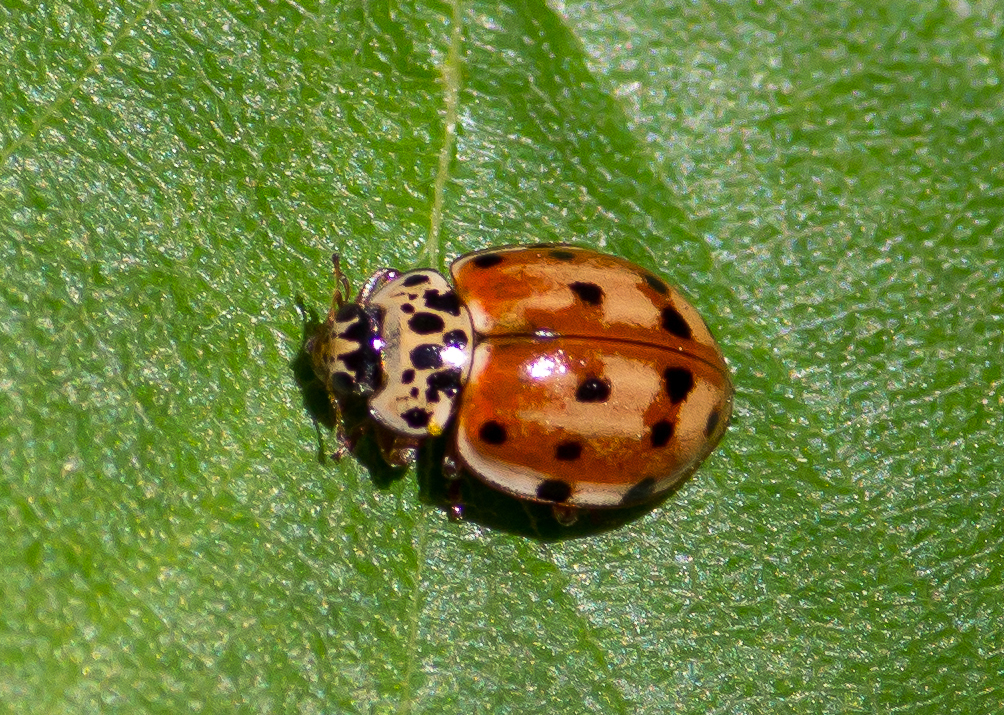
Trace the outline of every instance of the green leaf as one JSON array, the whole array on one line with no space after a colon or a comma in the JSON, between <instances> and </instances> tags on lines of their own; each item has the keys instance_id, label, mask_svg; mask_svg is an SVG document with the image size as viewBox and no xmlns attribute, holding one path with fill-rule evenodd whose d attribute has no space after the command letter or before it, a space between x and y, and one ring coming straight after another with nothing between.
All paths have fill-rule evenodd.
<instances>
[{"instance_id":1,"label":"green leaf","mask_svg":"<svg viewBox=\"0 0 1004 715\"><path fill-rule=\"evenodd\" d=\"M149 2L4 3L0 10L0 301L0 443L5 546L0 562L0 708L9 712L501 713L994 712L1003 699L1004 463L1004 287L1003 18L992 2L597 3ZM381 265L445 267L455 255L491 244L571 240L635 260L685 288L719 337L738 384L735 420L724 443L697 475L660 508L620 528L586 538L542 541L487 524L450 522L409 473L372 473L353 458L319 464L317 438L293 364L306 334L298 302L323 315L332 289L329 255L336 251L356 287Z\"/></svg>"}]
</instances>

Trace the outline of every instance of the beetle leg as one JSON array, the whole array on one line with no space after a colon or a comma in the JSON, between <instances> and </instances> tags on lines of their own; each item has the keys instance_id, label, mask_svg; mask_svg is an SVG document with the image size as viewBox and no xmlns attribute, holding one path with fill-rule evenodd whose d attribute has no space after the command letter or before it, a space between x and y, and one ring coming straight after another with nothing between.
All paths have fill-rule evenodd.
<instances>
[{"instance_id":1,"label":"beetle leg","mask_svg":"<svg viewBox=\"0 0 1004 715\"><path fill-rule=\"evenodd\" d=\"M571 506L554 504L552 507L552 512L556 521L561 525L566 527L571 526L577 522L580 511L578 508Z\"/></svg>"},{"instance_id":2,"label":"beetle leg","mask_svg":"<svg viewBox=\"0 0 1004 715\"><path fill-rule=\"evenodd\" d=\"M415 462L417 458L417 451L421 440L400 435L387 429L375 425L375 434L378 446L385 462L392 467L402 467L407 466Z\"/></svg>"},{"instance_id":3,"label":"beetle leg","mask_svg":"<svg viewBox=\"0 0 1004 715\"><path fill-rule=\"evenodd\" d=\"M442 460L442 473L446 483L446 500L448 504L448 514L451 521L461 521L464 516L464 507L462 491L463 482L462 477L463 471L456 456L455 447L452 442L447 447Z\"/></svg>"}]
</instances>

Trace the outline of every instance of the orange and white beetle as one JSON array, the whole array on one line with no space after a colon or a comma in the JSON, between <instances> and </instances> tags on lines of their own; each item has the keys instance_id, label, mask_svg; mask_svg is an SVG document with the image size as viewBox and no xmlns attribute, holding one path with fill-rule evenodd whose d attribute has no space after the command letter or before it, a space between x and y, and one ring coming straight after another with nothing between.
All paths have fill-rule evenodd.
<instances>
[{"instance_id":1,"label":"orange and white beetle","mask_svg":"<svg viewBox=\"0 0 1004 715\"><path fill-rule=\"evenodd\" d=\"M417 445L427 437L448 434L448 452L458 465L495 489L525 500L547 503L566 510L627 507L653 500L694 471L720 441L732 415L733 387L724 357L700 315L678 291L649 271L623 259L570 245L496 247L463 255L451 265L452 285L437 271L423 269L401 273L387 268L372 276L353 303L336 290L329 316L308 347L314 369L335 403L347 396L365 397L385 457L391 465L413 462Z\"/></svg>"}]
</instances>

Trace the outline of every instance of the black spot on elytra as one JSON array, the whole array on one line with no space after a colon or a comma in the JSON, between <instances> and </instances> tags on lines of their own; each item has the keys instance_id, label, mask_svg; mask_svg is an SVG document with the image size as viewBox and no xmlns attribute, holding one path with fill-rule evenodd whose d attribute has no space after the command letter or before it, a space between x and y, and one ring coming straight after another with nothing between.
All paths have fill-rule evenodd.
<instances>
[{"instance_id":1,"label":"black spot on elytra","mask_svg":"<svg viewBox=\"0 0 1004 715\"><path fill-rule=\"evenodd\" d=\"M408 293L407 296L408 300L414 300L418 298L418 294L416 293Z\"/></svg>"},{"instance_id":2,"label":"black spot on elytra","mask_svg":"<svg viewBox=\"0 0 1004 715\"><path fill-rule=\"evenodd\" d=\"M416 398L420 395L420 391L418 387L412 387L409 392L409 393L412 398Z\"/></svg>"},{"instance_id":3,"label":"black spot on elytra","mask_svg":"<svg viewBox=\"0 0 1004 715\"><path fill-rule=\"evenodd\" d=\"M429 282L429 276L421 274L417 274L408 277L403 280L403 286L407 287L411 287Z\"/></svg>"},{"instance_id":4,"label":"black spot on elytra","mask_svg":"<svg viewBox=\"0 0 1004 715\"><path fill-rule=\"evenodd\" d=\"M451 290L441 294L439 290L426 290L423 296L426 307L430 309L456 316L460 316L460 301L456 292Z\"/></svg>"},{"instance_id":5,"label":"black spot on elytra","mask_svg":"<svg viewBox=\"0 0 1004 715\"><path fill-rule=\"evenodd\" d=\"M545 480L539 484L536 493L538 499L553 502L562 503L568 500L572 492L571 486L566 482L559 480Z\"/></svg>"},{"instance_id":6,"label":"black spot on elytra","mask_svg":"<svg viewBox=\"0 0 1004 715\"><path fill-rule=\"evenodd\" d=\"M650 274L645 273L643 277L647 285L661 295L666 295L669 291L668 285L660 279Z\"/></svg>"},{"instance_id":7,"label":"black spot on elytra","mask_svg":"<svg viewBox=\"0 0 1004 715\"><path fill-rule=\"evenodd\" d=\"M401 380L402 384L410 384L414 379L416 375L415 370L411 369L407 369L402 372L401 376Z\"/></svg>"},{"instance_id":8,"label":"black spot on elytra","mask_svg":"<svg viewBox=\"0 0 1004 715\"><path fill-rule=\"evenodd\" d=\"M694 387L694 380L693 373L689 370L685 368L675 367L665 368L664 375L666 391L672 403L682 402Z\"/></svg>"},{"instance_id":9,"label":"black spot on elytra","mask_svg":"<svg viewBox=\"0 0 1004 715\"><path fill-rule=\"evenodd\" d=\"M610 392L610 382L596 377L591 377L580 384L576 391L575 398L578 402L605 402L609 398Z\"/></svg>"},{"instance_id":10,"label":"black spot on elytra","mask_svg":"<svg viewBox=\"0 0 1004 715\"><path fill-rule=\"evenodd\" d=\"M450 369L433 372L427 379L427 389L426 394L428 402L438 402L440 398L438 393L443 393L446 397L451 399L457 395L461 386L461 371L457 368Z\"/></svg>"},{"instance_id":11,"label":"black spot on elytra","mask_svg":"<svg viewBox=\"0 0 1004 715\"><path fill-rule=\"evenodd\" d=\"M444 344L452 347L463 348L467 346L469 339L466 333L460 329L455 329L444 334L442 339Z\"/></svg>"},{"instance_id":12,"label":"black spot on elytra","mask_svg":"<svg viewBox=\"0 0 1004 715\"><path fill-rule=\"evenodd\" d=\"M673 423L667 420L661 420L652 426L650 437L652 447L659 448L665 446L670 440L673 434L674 428Z\"/></svg>"},{"instance_id":13,"label":"black spot on elytra","mask_svg":"<svg viewBox=\"0 0 1004 715\"><path fill-rule=\"evenodd\" d=\"M339 322L347 322L362 317L363 313L361 306L355 303L347 303L338 308L336 315L336 320Z\"/></svg>"},{"instance_id":14,"label":"black spot on elytra","mask_svg":"<svg viewBox=\"0 0 1004 715\"><path fill-rule=\"evenodd\" d=\"M572 261L575 257L575 253L571 251L559 249L554 249L548 252L548 254L551 258L562 261Z\"/></svg>"},{"instance_id":15,"label":"black spot on elytra","mask_svg":"<svg viewBox=\"0 0 1004 715\"><path fill-rule=\"evenodd\" d=\"M437 369L442 366L442 359L440 353L440 346L433 344L422 344L411 350L410 357L411 364L417 369Z\"/></svg>"},{"instance_id":16,"label":"black spot on elytra","mask_svg":"<svg viewBox=\"0 0 1004 715\"><path fill-rule=\"evenodd\" d=\"M440 316L433 313L423 312L419 312L412 316L408 321L408 325L411 330L420 335L425 335L442 332L446 324Z\"/></svg>"},{"instance_id":17,"label":"black spot on elytra","mask_svg":"<svg viewBox=\"0 0 1004 715\"><path fill-rule=\"evenodd\" d=\"M633 504L643 502L647 500L653 495L656 484L655 478L651 477L647 477L634 485L626 492L622 498L622 504Z\"/></svg>"},{"instance_id":18,"label":"black spot on elytra","mask_svg":"<svg viewBox=\"0 0 1004 715\"><path fill-rule=\"evenodd\" d=\"M415 407L401 414L401 418L411 427L416 429L426 427L430 421L431 415L428 411Z\"/></svg>"},{"instance_id":19,"label":"black spot on elytra","mask_svg":"<svg viewBox=\"0 0 1004 715\"><path fill-rule=\"evenodd\" d=\"M692 333L690 326L680 313L674 307L667 307L662 310L662 325L663 329L672 334L683 339L691 339Z\"/></svg>"},{"instance_id":20,"label":"black spot on elytra","mask_svg":"<svg viewBox=\"0 0 1004 715\"><path fill-rule=\"evenodd\" d=\"M602 289L594 283L582 282L573 282L569 287L583 303L592 306L597 306L602 303L604 296Z\"/></svg>"},{"instance_id":21,"label":"black spot on elytra","mask_svg":"<svg viewBox=\"0 0 1004 715\"><path fill-rule=\"evenodd\" d=\"M580 458L582 451L582 445L577 442L569 441L558 444L555 450L555 459L562 461L573 461Z\"/></svg>"},{"instance_id":22,"label":"black spot on elytra","mask_svg":"<svg viewBox=\"0 0 1004 715\"><path fill-rule=\"evenodd\" d=\"M484 269L493 267L503 262L503 256L495 253L490 253L474 257L471 262L474 266L478 268Z\"/></svg>"},{"instance_id":23,"label":"black spot on elytra","mask_svg":"<svg viewBox=\"0 0 1004 715\"><path fill-rule=\"evenodd\" d=\"M720 419L720 412L716 409L709 414L705 430L706 436L710 437L716 429Z\"/></svg>"},{"instance_id":24,"label":"black spot on elytra","mask_svg":"<svg viewBox=\"0 0 1004 715\"><path fill-rule=\"evenodd\" d=\"M482 441L488 444L497 445L504 444L507 439L507 433L505 427L496 421L488 421L483 424L479 431L479 436Z\"/></svg>"},{"instance_id":25,"label":"black spot on elytra","mask_svg":"<svg viewBox=\"0 0 1004 715\"><path fill-rule=\"evenodd\" d=\"M400 309L403 313L410 314L414 314L415 310L414 306L408 303L406 303L401 305Z\"/></svg>"}]
</instances>

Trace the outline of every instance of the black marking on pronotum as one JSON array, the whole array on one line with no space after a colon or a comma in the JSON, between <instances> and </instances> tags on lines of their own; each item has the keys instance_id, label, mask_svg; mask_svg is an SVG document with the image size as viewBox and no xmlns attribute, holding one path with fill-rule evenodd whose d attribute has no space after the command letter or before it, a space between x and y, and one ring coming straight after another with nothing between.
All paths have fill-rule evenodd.
<instances>
[{"instance_id":1,"label":"black marking on pronotum","mask_svg":"<svg viewBox=\"0 0 1004 715\"><path fill-rule=\"evenodd\" d=\"M335 318L337 322L347 322L363 316L364 311L360 305L356 303L346 303L337 310Z\"/></svg>"},{"instance_id":2,"label":"black marking on pronotum","mask_svg":"<svg viewBox=\"0 0 1004 715\"><path fill-rule=\"evenodd\" d=\"M604 296L602 289L596 283L582 282L575 282L570 284L570 288L582 302L590 306L597 306L602 303Z\"/></svg>"},{"instance_id":3,"label":"black marking on pronotum","mask_svg":"<svg viewBox=\"0 0 1004 715\"><path fill-rule=\"evenodd\" d=\"M598 402L606 402L610 395L610 385L609 381L594 377L590 377L581 383L576 391L575 398L578 402L585 402L589 403Z\"/></svg>"},{"instance_id":4,"label":"black marking on pronotum","mask_svg":"<svg viewBox=\"0 0 1004 715\"><path fill-rule=\"evenodd\" d=\"M337 337L351 341L361 343L367 338L370 333L368 324L364 317L359 317L361 318L351 323L346 329L339 333Z\"/></svg>"},{"instance_id":5,"label":"black marking on pronotum","mask_svg":"<svg viewBox=\"0 0 1004 715\"><path fill-rule=\"evenodd\" d=\"M672 403L678 403L685 399L694 386L694 380L693 373L688 369L680 367L668 367L663 373L666 391Z\"/></svg>"},{"instance_id":6,"label":"black marking on pronotum","mask_svg":"<svg viewBox=\"0 0 1004 715\"><path fill-rule=\"evenodd\" d=\"M330 389L337 394L343 395L351 392L355 385L353 378L347 373L339 371L331 374Z\"/></svg>"},{"instance_id":7,"label":"black marking on pronotum","mask_svg":"<svg viewBox=\"0 0 1004 715\"><path fill-rule=\"evenodd\" d=\"M720 420L720 411L716 409L709 414L705 430L706 437L709 437L713 434Z\"/></svg>"},{"instance_id":8,"label":"black marking on pronotum","mask_svg":"<svg viewBox=\"0 0 1004 715\"><path fill-rule=\"evenodd\" d=\"M359 343L357 349L342 353L337 356L353 378L355 385L367 390L375 389L378 383L380 368L380 353L373 345L368 334L366 339Z\"/></svg>"},{"instance_id":9,"label":"black marking on pronotum","mask_svg":"<svg viewBox=\"0 0 1004 715\"><path fill-rule=\"evenodd\" d=\"M571 486L564 481L551 479L543 481L538 485L536 493L538 499L551 502L562 503L568 500L571 496L572 490Z\"/></svg>"},{"instance_id":10,"label":"black marking on pronotum","mask_svg":"<svg viewBox=\"0 0 1004 715\"><path fill-rule=\"evenodd\" d=\"M503 257L496 253L492 253L488 254L480 255L472 259L472 263L475 267L483 269L493 267L503 262Z\"/></svg>"},{"instance_id":11,"label":"black marking on pronotum","mask_svg":"<svg viewBox=\"0 0 1004 715\"><path fill-rule=\"evenodd\" d=\"M409 276L403 280L403 286L407 287L411 287L429 282L429 276L422 274L418 274Z\"/></svg>"},{"instance_id":12,"label":"black marking on pronotum","mask_svg":"<svg viewBox=\"0 0 1004 715\"><path fill-rule=\"evenodd\" d=\"M451 347L463 348L467 346L469 339L465 331L461 329L455 329L444 334L442 339L444 344Z\"/></svg>"},{"instance_id":13,"label":"black marking on pronotum","mask_svg":"<svg viewBox=\"0 0 1004 715\"><path fill-rule=\"evenodd\" d=\"M461 370L457 367L432 373L427 379L427 386L426 395L429 402L439 402L439 393L443 393L446 397L452 399L457 395L461 387Z\"/></svg>"},{"instance_id":14,"label":"black marking on pronotum","mask_svg":"<svg viewBox=\"0 0 1004 715\"><path fill-rule=\"evenodd\" d=\"M651 477L647 477L634 485L626 492L622 498L622 504L630 504L642 502L648 500L654 492L656 484L655 478Z\"/></svg>"},{"instance_id":15,"label":"black marking on pronotum","mask_svg":"<svg viewBox=\"0 0 1004 715\"><path fill-rule=\"evenodd\" d=\"M507 439L507 432L504 426L495 421L488 421L481 425L479 432L479 436L482 441L488 444L497 445L504 444Z\"/></svg>"},{"instance_id":16,"label":"black marking on pronotum","mask_svg":"<svg viewBox=\"0 0 1004 715\"><path fill-rule=\"evenodd\" d=\"M444 312L453 316L459 316L461 307L459 298L455 291L451 290L441 294L438 290L429 289L425 291L423 297L427 308Z\"/></svg>"},{"instance_id":17,"label":"black marking on pronotum","mask_svg":"<svg viewBox=\"0 0 1004 715\"><path fill-rule=\"evenodd\" d=\"M357 349L346 353L339 354L338 358L346 367L357 375L357 381L360 372L365 369L367 364L366 355L366 351L361 347Z\"/></svg>"},{"instance_id":18,"label":"black marking on pronotum","mask_svg":"<svg viewBox=\"0 0 1004 715\"><path fill-rule=\"evenodd\" d=\"M426 427L429 423L431 415L427 410L415 407L408 410L401 414L401 418L411 427L416 429Z\"/></svg>"},{"instance_id":19,"label":"black marking on pronotum","mask_svg":"<svg viewBox=\"0 0 1004 715\"><path fill-rule=\"evenodd\" d=\"M673 423L667 420L661 420L652 426L650 437L652 447L659 448L664 446L669 442L672 437L674 429Z\"/></svg>"},{"instance_id":20,"label":"black marking on pronotum","mask_svg":"<svg viewBox=\"0 0 1004 715\"><path fill-rule=\"evenodd\" d=\"M552 258L562 261L572 261L575 257L575 253L569 250L557 249L553 249L548 252L548 255Z\"/></svg>"},{"instance_id":21,"label":"black marking on pronotum","mask_svg":"<svg viewBox=\"0 0 1004 715\"><path fill-rule=\"evenodd\" d=\"M414 314L415 310L414 306L408 303L406 303L401 305L400 309L403 313L410 314Z\"/></svg>"},{"instance_id":22,"label":"black marking on pronotum","mask_svg":"<svg viewBox=\"0 0 1004 715\"><path fill-rule=\"evenodd\" d=\"M692 333L690 326L681 314L674 307L667 307L662 310L662 325L663 329L672 334L683 339L691 339Z\"/></svg>"},{"instance_id":23,"label":"black marking on pronotum","mask_svg":"<svg viewBox=\"0 0 1004 715\"><path fill-rule=\"evenodd\" d=\"M572 441L568 441L557 444L555 451L555 459L562 461L573 461L580 458L582 451L582 444Z\"/></svg>"},{"instance_id":24,"label":"black marking on pronotum","mask_svg":"<svg viewBox=\"0 0 1004 715\"><path fill-rule=\"evenodd\" d=\"M660 279L650 274L646 273L642 275L647 285L661 295L666 295L669 291L668 285Z\"/></svg>"},{"instance_id":25,"label":"black marking on pronotum","mask_svg":"<svg viewBox=\"0 0 1004 715\"><path fill-rule=\"evenodd\" d=\"M444 319L435 313L423 312L418 312L409 319L408 324L409 328L414 332L420 335L427 335L442 332L445 327Z\"/></svg>"},{"instance_id":26,"label":"black marking on pronotum","mask_svg":"<svg viewBox=\"0 0 1004 715\"><path fill-rule=\"evenodd\" d=\"M402 384L410 384L414 380L416 375L415 370L411 369L407 369L402 372L401 376L401 380Z\"/></svg>"},{"instance_id":27,"label":"black marking on pronotum","mask_svg":"<svg viewBox=\"0 0 1004 715\"><path fill-rule=\"evenodd\" d=\"M417 369L437 369L442 366L442 359L440 353L440 346L433 344L423 344L414 348L410 353L410 359L413 366Z\"/></svg>"}]
</instances>

